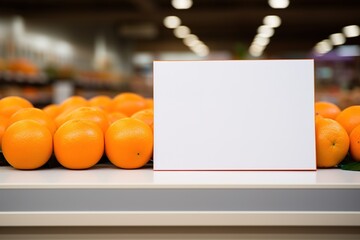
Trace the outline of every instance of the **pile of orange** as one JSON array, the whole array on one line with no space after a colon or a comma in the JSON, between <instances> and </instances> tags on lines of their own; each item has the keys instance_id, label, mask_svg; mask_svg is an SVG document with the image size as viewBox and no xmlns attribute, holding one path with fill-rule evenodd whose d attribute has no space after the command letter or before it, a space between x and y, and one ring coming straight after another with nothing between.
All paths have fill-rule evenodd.
<instances>
[{"instance_id":1,"label":"pile of orange","mask_svg":"<svg viewBox=\"0 0 360 240\"><path fill-rule=\"evenodd\" d=\"M336 167L349 153L354 161L360 161L360 106L357 105L348 107L342 110L339 107L332 103L326 102L315 102L316 126L316 150L317 166L320 168Z\"/></svg>"},{"instance_id":2,"label":"pile of orange","mask_svg":"<svg viewBox=\"0 0 360 240\"><path fill-rule=\"evenodd\" d=\"M152 99L147 99L135 93L121 93L112 98L105 96L97 96L88 100L79 96L70 97L60 104L51 104L42 109L34 108L30 102L20 97L11 96L0 99L0 146L7 162L16 169L35 169L41 167L54 155L59 163L64 167L70 169L85 169L90 168L97 164L104 155L108 158L111 163L119 168L130 169L143 167L152 157L153 149L153 122L154 116ZM317 168L327 168L337 166L349 153L355 161L360 161L360 106L352 106L342 110L334 104L327 102L315 102L316 151Z\"/></svg>"},{"instance_id":3,"label":"pile of orange","mask_svg":"<svg viewBox=\"0 0 360 240\"><path fill-rule=\"evenodd\" d=\"M113 98L106 96L97 96L88 100L79 96L72 96L60 104L51 104L42 109L36 108L24 98L12 96L0 99L0 146L7 162L16 169L38 169L48 162L52 154L62 166L69 169L85 169L90 168L97 164L105 154L111 163L120 168L130 169L143 167L152 157L153 147L153 120L152 99L147 99L135 93L121 93Z\"/></svg>"}]
</instances>

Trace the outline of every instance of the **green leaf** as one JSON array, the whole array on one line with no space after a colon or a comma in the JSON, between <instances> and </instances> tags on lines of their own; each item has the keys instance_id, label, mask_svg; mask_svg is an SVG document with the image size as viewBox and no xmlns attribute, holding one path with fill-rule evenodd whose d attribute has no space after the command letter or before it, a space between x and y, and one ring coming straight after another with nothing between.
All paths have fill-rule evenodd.
<instances>
[{"instance_id":1,"label":"green leaf","mask_svg":"<svg viewBox=\"0 0 360 240\"><path fill-rule=\"evenodd\" d=\"M337 166L343 170L358 171L360 171L360 162L354 161L351 157L349 153L345 158L345 159Z\"/></svg>"}]
</instances>

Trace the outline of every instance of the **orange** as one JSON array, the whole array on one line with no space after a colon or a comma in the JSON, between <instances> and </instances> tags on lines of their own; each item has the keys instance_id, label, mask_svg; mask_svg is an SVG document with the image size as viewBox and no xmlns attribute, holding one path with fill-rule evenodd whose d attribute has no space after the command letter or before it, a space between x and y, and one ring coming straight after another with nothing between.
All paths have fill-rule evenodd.
<instances>
[{"instance_id":1,"label":"orange","mask_svg":"<svg viewBox=\"0 0 360 240\"><path fill-rule=\"evenodd\" d=\"M153 145L153 137L151 128L148 125L141 121L133 118L123 118L113 123L108 129L105 135L105 151L107 156L111 163L120 168L131 169L139 168L145 165L150 159L152 155Z\"/></svg>"},{"instance_id":2,"label":"orange","mask_svg":"<svg viewBox=\"0 0 360 240\"><path fill-rule=\"evenodd\" d=\"M0 115L2 115L6 117L9 117L18 110L22 108L29 108L34 106L27 100L23 98L15 96L8 96L10 97L5 97L0 100Z\"/></svg>"},{"instance_id":3,"label":"orange","mask_svg":"<svg viewBox=\"0 0 360 240\"><path fill-rule=\"evenodd\" d=\"M87 106L89 105L88 101L84 98L80 96L71 96L65 100L59 105L60 109L60 111L58 115L57 116L56 115L55 122L58 128L61 124L65 122L67 117L69 113L78 108Z\"/></svg>"},{"instance_id":4,"label":"orange","mask_svg":"<svg viewBox=\"0 0 360 240\"><path fill-rule=\"evenodd\" d=\"M154 104L153 99L151 98L147 98L145 99L147 106L147 108L153 108Z\"/></svg>"},{"instance_id":5,"label":"orange","mask_svg":"<svg viewBox=\"0 0 360 240\"><path fill-rule=\"evenodd\" d=\"M352 158L356 161L360 161L360 125L356 127L352 130L352 131L350 135L350 153Z\"/></svg>"},{"instance_id":6,"label":"orange","mask_svg":"<svg viewBox=\"0 0 360 240\"><path fill-rule=\"evenodd\" d=\"M57 128L55 123L43 110L36 108L24 108L19 110L11 116L8 122L8 126L9 126L14 123L21 120L28 119L34 120L41 124L42 125L48 128L52 135L55 133L56 129Z\"/></svg>"},{"instance_id":7,"label":"orange","mask_svg":"<svg viewBox=\"0 0 360 240\"><path fill-rule=\"evenodd\" d=\"M102 131L98 126L98 125L88 120L83 120L73 119L68 121L59 127L54 136L54 152L57 160L63 167L71 169L86 169L95 165L102 157L104 150L104 135Z\"/></svg>"},{"instance_id":8,"label":"orange","mask_svg":"<svg viewBox=\"0 0 360 240\"><path fill-rule=\"evenodd\" d=\"M5 131L7 127L8 123L8 119L2 116L0 116L0 150L1 148L2 138Z\"/></svg>"},{"instance_id":9,"label":"orange","mask_svg":"<svg viewBox=\"0 0 360 240\"><path fill-rule=\"evenodd\" d=\"M131 117L142 121L148 125L149 125L152 130L153 130L154 114L152 109L144 109L146 110L142 110L138 112L137 112L131 116Z\"/></svg>"},{"instance_id":10,"label":"orange","mask_svg":"<svg viewBox=\"0 0 360 240\"><path fill-rule=\"evenodd\" d=\"M112 113L108 113L107 116L110 125L114 122L120 119L125 118L128 116L124 114L119 112L110 112Z\"/></svg>"},{"instance_id":11,"label":"orange","mask_svg":"<svg viewBox=\"0 0 360 240\"><path fill-rule=\"evenodd\" d=\"M99 95L94 97L89 100L89 105L93 107L98 107L102 109L107 109L110 104L112 101L112 99L108 96L103 95Z\"/></svg>"},{"instance_id":12,"label":"orange","mask_svg":"<svg viewBox=\"0 0 360 240\"><path fill-rule=\"evenodd\" d=\"M46 127L39 123L33 120L26 119L14 123L7 128L3 136L2 143L2 150L5 158L9 164L15 168L20 169L34 169L38 168L42 166L48 161L51 156L53 147L52 136L50 132Z\"/></svg>"},{"instance_id":13,"label":"orange","mask_svg":"<svg viewBox=\"0 0 360 240\"><path fill-rule=\"evenodd\" d=\"M338 115L335 120L341 124L345 129L350 136L351 131L357 126L360 125L360 105L355 105L346 108L338 114Z\"/></svg>"},{"instance_id":14,"label":"orange","mask_svg":"<svg viewBox=\"0 0 360 240\"><path fill-rule=\"evenodd\" d=\"M80 107L88 106L89 105L88 101L84 98L80 96L72 96L64 100L60 105L60 110L63 114L63 112L68 112Z\"/></svg>"},{"instance_id":15,"label":"orange","mask_svg":"<svg viewBox=\"0 0 360 240\"><path fill-rule=\"evenodd\" d=\"M328 118L335 119L340 112L341 112L340 108L336 105L332 103L323 101L320 101L315 103L315 111L316 115L320 115L326 118Z\"/></svg>"},{"instance_id":16,"label":"orange","mask_svg":"<svg viewBox=\"0 0 360 240\"><path fill-rule=\"evenodd\" d=\"M67 121L72 119L76 119L89 120L95 123L100 127L104 134L109 126L109 122L107 117L104 111L98 108L92 107L81 107L74 110L67 115L63 120L63 122L60 122L60 125Z\"/></svg>"},{"instance_id":17,"label":"orange","mask_svg":"<svg viewBox=\"0 0 360 240\"><path fill-rule=\"evenodd\" d=\"M128 116L130 116L136 112L147 108L147 104L145 99L141 96L137 94L133 93L122 93L118 95L112 100L112 101L109 107L110 111L114 112L120 112L125 114Z\"/></svg>"},{"instance_id":18,"label":"orange","mask_svg":"<svg viewBox=\"0 0 360 240\"><path fill-rule=\"evenodd\" d=\"M47 115L53 119L55 119L60 113L60 107L56 104L50 104L46 106L42 109Z\"/></svg>"},{"instance_id":19,"label":"orange","mask_svg":"<svg viewBox=\"0 0 360 240\"><path fill-rule=\"evenodd\" d=\"M326 118L316 118L316 153L317 167L322 168L326 168L333 167L340 163L344 159L348 152L349 148L349 137L346 131L339 123L332 119Z\"/></svg>"}]
</instances>

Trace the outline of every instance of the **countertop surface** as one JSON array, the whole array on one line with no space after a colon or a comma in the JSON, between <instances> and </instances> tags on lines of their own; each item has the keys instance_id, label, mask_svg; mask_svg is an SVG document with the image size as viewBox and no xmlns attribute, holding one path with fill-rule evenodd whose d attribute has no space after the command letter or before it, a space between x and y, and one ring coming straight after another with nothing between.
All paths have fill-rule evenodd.
<instances>
[{"instance_id":1,"label":"countertop surface","mask_svg":"<svg viewBox=\"0 0 360 240\"><path fill-rule=\"evenodd\" d=\"M43 169L28 171L16 170L10 167L0 167L0 226L360 226L360 210L358 202L360 194L360 172L345 171L338 169L322 169L315 171L154 171L151 167L134 170L124 170L105 164L86 170L69 170L62 168Z\"/></svg>"},{"instance_id":2,"label":"countertop surface","mask_svg":"<svg viewBox=\"0 0 360 240\"><path fill-rule=\"evenodd\" d=\"M14 169L10 167L0 167L0 189L33 188L130 188L170 188L174 189L181 188L345 188L360 189L360 172L340 170L341 169L320 169L316 171L153 171L151 167L133 170L127 170L119 169L111 165L104 164L85 170L70 170L62 168L45 169L26 171Z\"/></svg>"}]
</instances>

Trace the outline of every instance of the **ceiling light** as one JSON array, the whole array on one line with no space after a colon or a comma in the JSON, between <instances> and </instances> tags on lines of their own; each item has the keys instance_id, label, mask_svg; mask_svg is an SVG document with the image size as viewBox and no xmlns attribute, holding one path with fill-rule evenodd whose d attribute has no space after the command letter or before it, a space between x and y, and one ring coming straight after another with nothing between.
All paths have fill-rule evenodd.
<instances>
[{"instance_id":1,"label":"ceiling light","mask_svg":"<svg viewBox=\"0 0 360 240\"><path fill-rule=\"evenodd\" d=\"M332 46L330 40L326 39L328 40L324 40L318 43L315 47L315 51L319 53L320 54L324 54L332 50Z\"/></svg>"},{"instance_id":2,"label":"ceiling light","mask_svg":"<svg viewBox=\"0 0 360 240\"><path fill-rule=\"evenodd\" d=\"M193 47L191 47L191 51L192 50L198 55L202 57L207 56L209 53L209 49L205 44L201 43L199 44L198 44Z\"/></svg>"},{"instance_id":3,"label":"ceiling light","mask_svg":"<svg viewBox=\"0 0 360 240\"><path fill-rule=\"evenodd\" d=\"M345 38L343 34L341 33L337 33L330 35L330 39L333 45L340 45L344 44L346 39Z\"/></svg>"},{"instance_id":4,"label":"ceiling light","mask_svg":"<svg viewBox=\"0 0 360 240\"><path fill-rule=\"evenodd\" d=\"M198 40L196 44L190 47L190 49L194 51L195 52L200 50L205 47L207 46L203 43L204 42Z\"/></svg>"},{"instance_id":5,"label":"ceiling light","mask_svg":"<svg viewBox=\"0 0 360 240\"><path fill-rule=\"evenodd\" d=\"M174 35L179 38L184 38L188 35L190 34L190 29L188 27L184 26L180 26L174 29Z\"/></svg>"},{"instance_id":6,"label":"ceiling light","mask_svg":"<svg viewBox=\"0 0 360 240\"><path fill-rule=\"evenodd\" d=\"M267 38L273 36L274 34L274 29L266 25L261 25L257 30L258 34L263 37Z\"/></svg>"},{"instance_id":7,"label":"ceiling light","mask_svg":"<svg viewBox=\"0 0 360 240\"><path fill-rule=\"evenodd\" d=\"M171 29L178 28L176 27L180 26L181 22L180 18L179 18L176 16L167 16L166 18L165 16L163 23L165 26L166 27Z\"/></svg>"},{"instance_id":8,"label":"ceiling light","mask_svg":"<svg viewBox=\"0 0 360 240\"><path fill-rule=\"evenodd\" d=\"M249 50L250 55L254 57L260 57L261 56L263 52L259 52L251 50Z\"/></svg>"},{"instance_id":9,"label":"ceiling light","mask_svg":"<svg viewBox=\"0 0 360 240\"><path fill-rule=\"evenodd\" d=\"M261 46L256 44L252 44L249 49L250 50L258 52L262 52L265 48L265 46Z\"/></svg>"},{"instance_id":10,"label":"ceiling light","mask_svg":"<svg viewBox=\"0 0 360 240\"><path fill-rule=\"evenodd\" d=\"M263 24L273 28L276 28L280 26L281 24L281 18L279 16L275 15L269 15L265 17L264 16L263 23Z\"/></svg>"},{"instance_id":11,"label":"ceiling light","mask_svg":"<svg viewBox=\"0 0 360 240\"><path fill-rule=\"evenodd\" d=\"M288 7L290 2L288 1L290 0L268 0L268 3L272 8L277 9L283 9Z\"/></svg>"},{"instance_id":12,"label":"ceiling light","mask_svg":"<svg viewBox=\"0 0 360 240\"><path fill-rule=\"evenodd\" d=\"M192 0L172 0L172 6L177 9L189 9L192 5L193 4Z\"/></svg>"},{"instance_id":13,"label":"ceiling light","mask_svg":"<svg viewBox=\"0 0 360 240\"><path fill-rule=\"evenodd\" d=\"M360 27L356 25L350 25L348 26L347 26L343 28L343 32L347 38L356 37L360 35Z\"/></svg>"},{"instance_id":14,"label":"ceiling light","mask_svg":"<svg viewBox=\"0 0 360 240\"><path fill-rule=\"evenodd\" d=\"M249 51L250 55L255 56L253 57L258 57L262 55L263 53L264 47L260 46L255 44L254 46L254 44L250 46Z\"/></svg>"},{"instance_id":15,"label":"ceiling light","mask_svg":"<svg viewBox=\"0 0 360 240\"><path fill-rule=\"evenodd\" d=\"M262 37L258 35L254 38L253 44L259 45L262 46L267 46L269 44L270 40L269 38Z\"/></svg>"},{"instance_id":16,"label":"ceiling light","mask_svg":"<svg viewBox=\"0 0 360 240\"><path fill-rule=\"evenodd\" d=\"M183 41L184 41L184 44L190 47L196 45L196 44L201 41L199 41L197 36L193 34L190 34L186 36Z\"/></svg>"}]
</instances>

